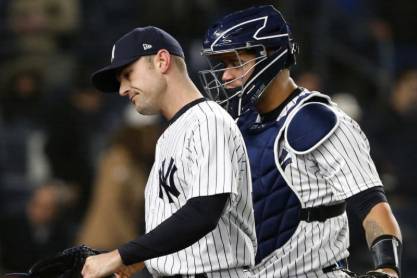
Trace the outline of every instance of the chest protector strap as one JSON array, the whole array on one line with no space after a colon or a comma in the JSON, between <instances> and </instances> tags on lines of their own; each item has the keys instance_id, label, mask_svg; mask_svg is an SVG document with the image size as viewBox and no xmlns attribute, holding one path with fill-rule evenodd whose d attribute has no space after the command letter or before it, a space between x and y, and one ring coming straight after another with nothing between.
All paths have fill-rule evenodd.
<instances>
[{"instance_id":1,"label":"chest protector strap","mask_svg":"<svg viewBox=\"0 0 417 278\"><path fill-rule=\"evenodd\" d=\"M335 217L343 214L346 210L346 202L342 202L342 203L326 206L321 206L309 208L305 208L301 209L300 216L300 220L308 222L318 221L319 222L325 222L327 219Z\"/></svg>"}]
</instances>

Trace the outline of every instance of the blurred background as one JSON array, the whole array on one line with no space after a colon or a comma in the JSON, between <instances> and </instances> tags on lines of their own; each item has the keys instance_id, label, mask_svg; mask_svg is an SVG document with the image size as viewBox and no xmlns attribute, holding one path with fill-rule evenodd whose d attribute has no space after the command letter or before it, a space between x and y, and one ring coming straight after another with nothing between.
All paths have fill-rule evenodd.
<instances>
[{"instance_id":1,"label":"blurred background","mask_svg":"<svg viewBox=\"0 0 417 278\"><path fill-rule=\"evenodd\" d=\"M121 35L138 26L155 25L168 31L179 40L185 50L189 73L199 87L198 70L206 68L206 62L200 55L202 37L208 25L224 14L256 4L273 4L283 12L300 47L297 64L291 71L299 85L331 95L341 107L361 124L369 139L373 157L378 168L393 210L401 226L404 238L403 277L417 277L417 31L417 2L413 0L283 0L279 1L161 0L0 0L0 274L12 271L26 271L37 260L79 243L102 249L111 249L143 232L143 189L152 163L155 143L166 123L158 117L140 117L120 96L101 94L92 88L89 80L91 73L109 62L112 45ZM360 271L369 270L371 264L361 227L356 217L351 215L351 268Z\"/></svg>"}]
</instances>

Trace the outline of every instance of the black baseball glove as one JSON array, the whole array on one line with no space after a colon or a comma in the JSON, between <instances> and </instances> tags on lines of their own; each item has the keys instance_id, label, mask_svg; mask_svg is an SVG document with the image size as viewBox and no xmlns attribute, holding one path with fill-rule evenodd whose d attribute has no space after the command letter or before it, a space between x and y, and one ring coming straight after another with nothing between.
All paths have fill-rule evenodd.
<instances>
[{"instance_id":1,"label":"black baseball glove","mask_svg":"<svg viewBox=\"0 0 417 278\"><path fill-rule=\"evenodd\" d=\"M354 273L350 271L346 270L342 270L345 272L351 276L349 277L356 278L390 278L394 277L388 274L376 271L370 271L364 274L360 274Z\"/></svg>"},{"instance_id":2,"label":"black baseball glove","mask_svg":"<svg viewBox=\"0 0 417 278\"><path fill-rule=\"evenodd\" d=\"M41 260L34 264L27 273L13 273L5 275L8 278L21 278L25 277L36 278L82 278L81 271L87 257L99 254L103 252L95 250L84 245L77 246L66 249L60 253L52 257Z\"/></svg>"}]
</instances>

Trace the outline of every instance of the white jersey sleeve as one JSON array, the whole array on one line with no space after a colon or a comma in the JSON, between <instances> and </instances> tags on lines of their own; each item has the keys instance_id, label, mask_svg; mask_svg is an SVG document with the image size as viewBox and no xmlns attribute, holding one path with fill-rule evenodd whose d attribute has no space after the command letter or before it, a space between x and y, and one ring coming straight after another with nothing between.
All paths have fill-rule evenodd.
<instances>
[{"instance_id":1,"label":"white jersey sleeve","mask_svg":"<svg viewBox=\"0 0 417 278\"><path fill-rule=\"evenodd\" d=\"M199 121L195 125L193 129L189 146L187 150L191 161L189 170L191 179L190 183L191 187L190 191L189 198L226 193L232 193L234 197L238 195L237 180L239 177L239 170L246 157L243 148L244 144L238 130L232 119L229 117L220 116L223 112L218 107L201 104L202 108L219 110L208 113L203 109L199 111L204 114L204 117L199 117Z\"/></svg>"},{"instance_id":2,"label":"white jersey sleeve","mask_svg":"<svg viewBox=\"0 0 417 278\"><path fill-rule=\"evenodd\" d=\"M383 185L381 181L373 161L370 155L370 148L369 143L365 135L357 123L344 113L338 113L340 121L339 126L333 134L315 150L312 154L318 165L319 173L332 188L336 200L345 199L371 187Z\"/></svg>"}]
</instances>

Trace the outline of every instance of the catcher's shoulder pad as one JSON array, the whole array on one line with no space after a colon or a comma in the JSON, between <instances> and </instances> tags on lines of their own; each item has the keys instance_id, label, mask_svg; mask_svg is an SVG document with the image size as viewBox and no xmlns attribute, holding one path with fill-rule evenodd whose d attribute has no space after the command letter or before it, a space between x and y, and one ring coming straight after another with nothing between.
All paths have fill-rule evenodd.
<instances>
[{"instance_id":1,"label":"catcher's shoulder pad","mask_svg":"<svg viewBox=\"0 0 417 278\"><path fill-rule=\"evenodd\" d=\"M328 104L320 102L307 102L295 110L290 117L287 124L284 137L289 148L296 154L305 154L311 152L316 148L330 136L332 135L338 126L339 122L337 115L331 106Z\"/></svg>"}]
</instances>

